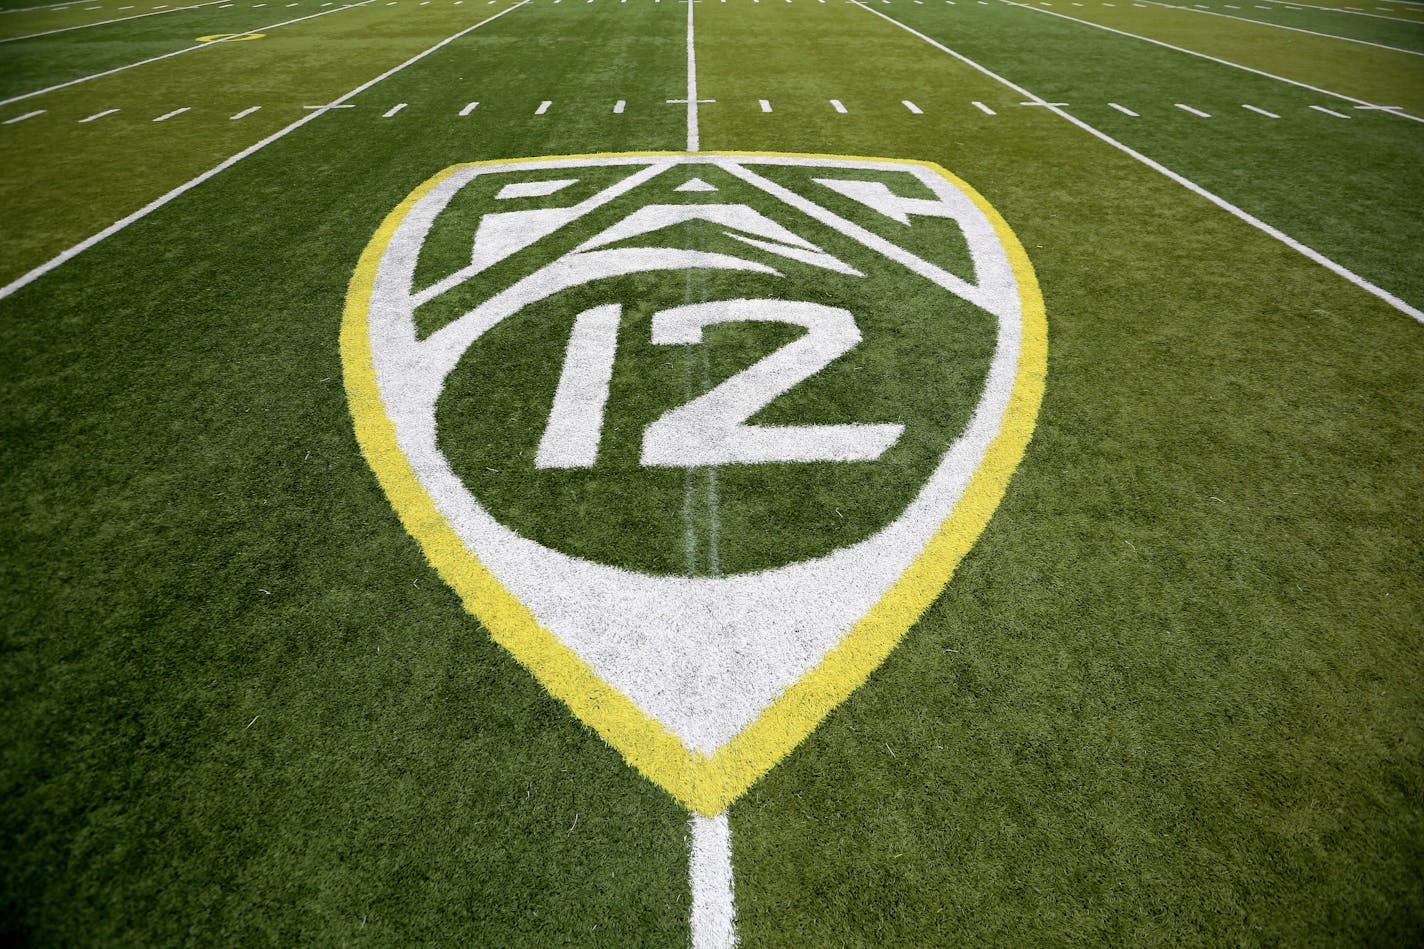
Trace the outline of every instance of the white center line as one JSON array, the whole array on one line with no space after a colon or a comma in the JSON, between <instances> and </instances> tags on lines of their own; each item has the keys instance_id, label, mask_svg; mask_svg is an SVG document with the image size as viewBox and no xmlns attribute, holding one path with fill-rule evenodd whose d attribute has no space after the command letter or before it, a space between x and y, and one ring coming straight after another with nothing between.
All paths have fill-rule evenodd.
<instances>
[{"instance_id":1,"label":"white center line","mask_svg":"<svg viewBox=\"0 0 1424 949\"><path fill-rule=\"evenodd\" d=\"M697 153L700 149L700 138L695 46L694 13L695 4L688 2L686 30L687 34L687 86L686 151Z\"/></svg>"}]
</instances>

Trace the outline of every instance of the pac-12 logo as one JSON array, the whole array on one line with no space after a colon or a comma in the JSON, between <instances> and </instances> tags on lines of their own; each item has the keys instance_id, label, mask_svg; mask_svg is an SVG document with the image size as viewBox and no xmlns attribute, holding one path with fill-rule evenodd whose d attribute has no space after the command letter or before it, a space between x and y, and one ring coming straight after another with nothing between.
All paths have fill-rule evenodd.
<instances>
[{"instance_id":1,"label":"pac-12 logo","mask_svg":"<svg viewBox=\"0 0 1424 949\"><path fill-rule=\"evenodd\" d=\"M346 384L360 445L404 524L471 613L550 690L645 774L695 811L714 816L791 749L872 672L941 589L991 516L1030 437L1043 389L1046 335L1041 298L1026 254L1003 220L975 191L937 166L922 162L756 154L622 154L454 165L420 186L389 215L362 256L350 288L341 340Z\"/></svg>"}]
</instances>

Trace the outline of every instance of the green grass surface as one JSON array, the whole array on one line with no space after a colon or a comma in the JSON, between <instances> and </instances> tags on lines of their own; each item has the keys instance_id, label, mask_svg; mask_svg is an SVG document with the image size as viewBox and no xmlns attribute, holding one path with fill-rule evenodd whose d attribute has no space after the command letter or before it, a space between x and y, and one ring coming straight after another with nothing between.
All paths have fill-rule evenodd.
<instances>
[{"instance_id":1,"label":"green grass surface","mask_svg":"<svg viewBox=\"0 0 1424 949\"><path fill-rule=\"evenodd\" d=\"M1421 327L1408 317L993 80L855 5L728 0L696 6L702 148L897 156L938 162L980 190L1024 242L1044 292L1050 328L1047 392L1034 440L990 526L942 594L878 673L730 810L742 945L1410 945L1424 933L1424 700L1421 696ZM4 552L0 646L0 933L30 945L686 945L687 814L553 699L466 614L398 522L352 437L336 340L355 260L387 213L420 182L457 161L684 147L685 5L535 0L417 63L0 301ZM894 2L874 7L975 59L1420 306L1418 195L1424 125L1377 113L1340 121L1307 109L1330 99L1158 47L1007 6ZM0 194L11 212L0 275L8 281L220 160L504 6L400 3L346 11L8 106L0 120L42 107L46 114L0 128ZM713 520L700 499L692 563L666 532L685 485L634 469L632 432L663 402L712 385L785 338L727 326L700 358L650 351L645 311L627 325L609 462L583 478L520 475L546 413L569 312L471 356L441 420L455 465L520 530L651 570L707 573ZM837 472L718 472L720 552L733 571L802 556L878 524L923 470L907 460L833 484ZM976 334L900 327L871 297L900 301L907 288L887 277L855 305L874 391L846 393L852 363L774 407L782 419L883 418L891 405L953 431L984 347ZM1304 61L1289 32L1199 16L1217 42L1251 43L1252 65ZM458 257L470 220L454 213L430 248L430 275ZM510 411L493 429L458 409L481 391ZM1414 79L1356 45L1350 54L1407 90ZM849 525L824 517L838 490L860 502ZM1073 16L1166 18L1092 5ZM155 30L213 9L136 20ZM1243 101L1280 113L1279 121L1243 114ZM658 380L658 400L632 392L640 379ZM154 126L151 117L187 104L193 112Z\"/></svg>"}]
</instances>

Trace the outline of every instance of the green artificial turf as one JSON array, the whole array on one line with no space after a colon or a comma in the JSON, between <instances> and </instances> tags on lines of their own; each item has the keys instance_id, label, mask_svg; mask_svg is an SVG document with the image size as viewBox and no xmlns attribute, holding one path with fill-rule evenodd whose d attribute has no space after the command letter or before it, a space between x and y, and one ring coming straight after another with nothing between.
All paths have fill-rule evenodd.
<instances>
[{"instance_id":1,"label":"green artificial turf","mask_svg":"<svg viewBox=\"0 0 1424 949\"><path fill-rule=\"evenodd\" d=\"M703 1L695 11L703 147L934 160L970 183L1008 220L1035 265L1050 322L1047 391L1034 439L995 516L950 583L881 669L730 810L741 945L1409 945L1424 933L1424 704L1421 676L1421 327L1407 316L951 56L851 3ZM465 611L402 528L354 441L337 345L348 279L381 220L420 183L455 162L684 147L686 5L534 0L382 82L0 301L0 463L7 542L0 560L0 934L33 945L687 945L687 813L554 700ZM677 574L754 569L831 548L879 525L923 475L927 446L961 427L985 357L982 324L906 325L908 281L878 270L865 290L816 274L805 292L853 302L866 341L843 362L769 408L765 421L883 420L902 412L914 437L880 470L697 471L670 479L633 465L640 426L790 338L785 330L722 326L698 352L658 352L646 339L651 309L730 291L722 276L692 289L632 281L610 408L607 467L555 475L528 470L578 300L508 324L458 370L440 408L443 445L463 477L520 531L609 560ZM1416 200L1424 127L1394 116L1361 113L1347 123L1307 109L1329 99L1123 37L1010 7L892 1L874 8L950 45L1421 307ZM6 107L47 113L0 129L0 195L11 212L0 272L7 281L299 117L506 5L398 2L323 16L256 41L200 51ZM460 264L478 194L436 227L419 280ZM1288 30L1255 29L1254 65L1289 59ZM953 232L936 231L923 248L964 263ZM685 503L698 527L692 554L678 544ZM460 412L478 398L508 410L501 418ZM1281 113L1280 121L1241 115L1243 101ZM718 236L690 228L675 237L705 247ZM829 250L858 254L847 240L818 232ZM426 333L459 313L421 313Z\"/></svg>"}]
</instances>

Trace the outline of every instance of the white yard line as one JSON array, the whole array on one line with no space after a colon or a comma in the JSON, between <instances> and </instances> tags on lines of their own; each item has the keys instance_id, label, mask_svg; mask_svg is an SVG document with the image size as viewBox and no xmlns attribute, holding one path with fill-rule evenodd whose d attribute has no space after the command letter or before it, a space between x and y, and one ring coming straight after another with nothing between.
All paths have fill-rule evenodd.
<instances>
[{"instance_id":1,"label":"white yard line","mask_svg":"<svg viewBox=\"0 0 1424 949\"><path fill-rule=\"evenodd\" d=\"M1044 100L1040 97L926 35L868 6L860 0L847 1L894 25L958 60L962 63L1018 93L1044 104L1049 111L1231 214L1238 219L1270 236L1415 320L1424 323L1424 312L1327 257L1299 242L1283 232L1101 131Z\"/></svg>"},{"instance_id":2,"label":"white yard line","mask_svg":"<svg viewBox=\"0 0 1424 949\"><path fill-rule=\"evenodd\" d=\"M193 178L111 225L60 253L0 289L0 299L6 298L102 241L144 218L246 158L303 126L326 114L326 110L311 111L299 119L228 158L207 171ZM471 32L527 4L530 0L521 1L438 42L407 60L346 93L330 104L335 105L348 101Z\"/></svg>"},{"instance_id":3,"label":"white yard line","mask_svg":"<svg viewBox=\"0 0 1424 949\"><path fill-rule=\"evenodd\" d=\"M1367 101L1222 59L1193 50L1177 46L1158 40L1058 13L1040 9L1010 0L1002 0L1004 4L1039 14L1057 17L1065 20L1145 42L1268 78L1361 105L1374 105ZM1424 122L1424 118L1400 111L1390 110L1392 115L1418 122Z\"/></svg>"},{"instance_id":4,"label":"white yard line","mask_svg":"<svg viewBox=\"0 0 1424 949\"><path fill-rule=\"evenodd\" d=\"M198 8L224 2L222 0L206 0L206 2L180 7L175 7L101 21L0 39L0 43L6 43L104 25L140 18Z\"/></svg>"},{"instance_id":5,"label":"white yard line","mask_svg":"<svg viewBox=\"0 0 1424 949\"><path fill-rule=\"evenodd\" d=\"M1424 56L1424 52L1396 47L1368 41L1326 33L1265 21L1222 13L1206 9L1189 8L1160 2L1160 0L1143 0L1152 5L1197 14L1212 15L1274 28L1293 31L1330 39L1353 43L1414 55Z\"/></svg>"},{"instance_id":6,"label":"white yard line","mask_svg":"<svg viewBox=\"0 0 1424 949\"><path fill-rule=\"evenodd\" d=\"M355 3L329 10L277 23L236 34L230 37L199 44L143 60L5 99L0 101L1 106L118 73L144 65L172 58L180 55L209 47L254 33L267 31L306 20L366 5L375 0L361 0Z\"/></svg>"}]
</instances>

